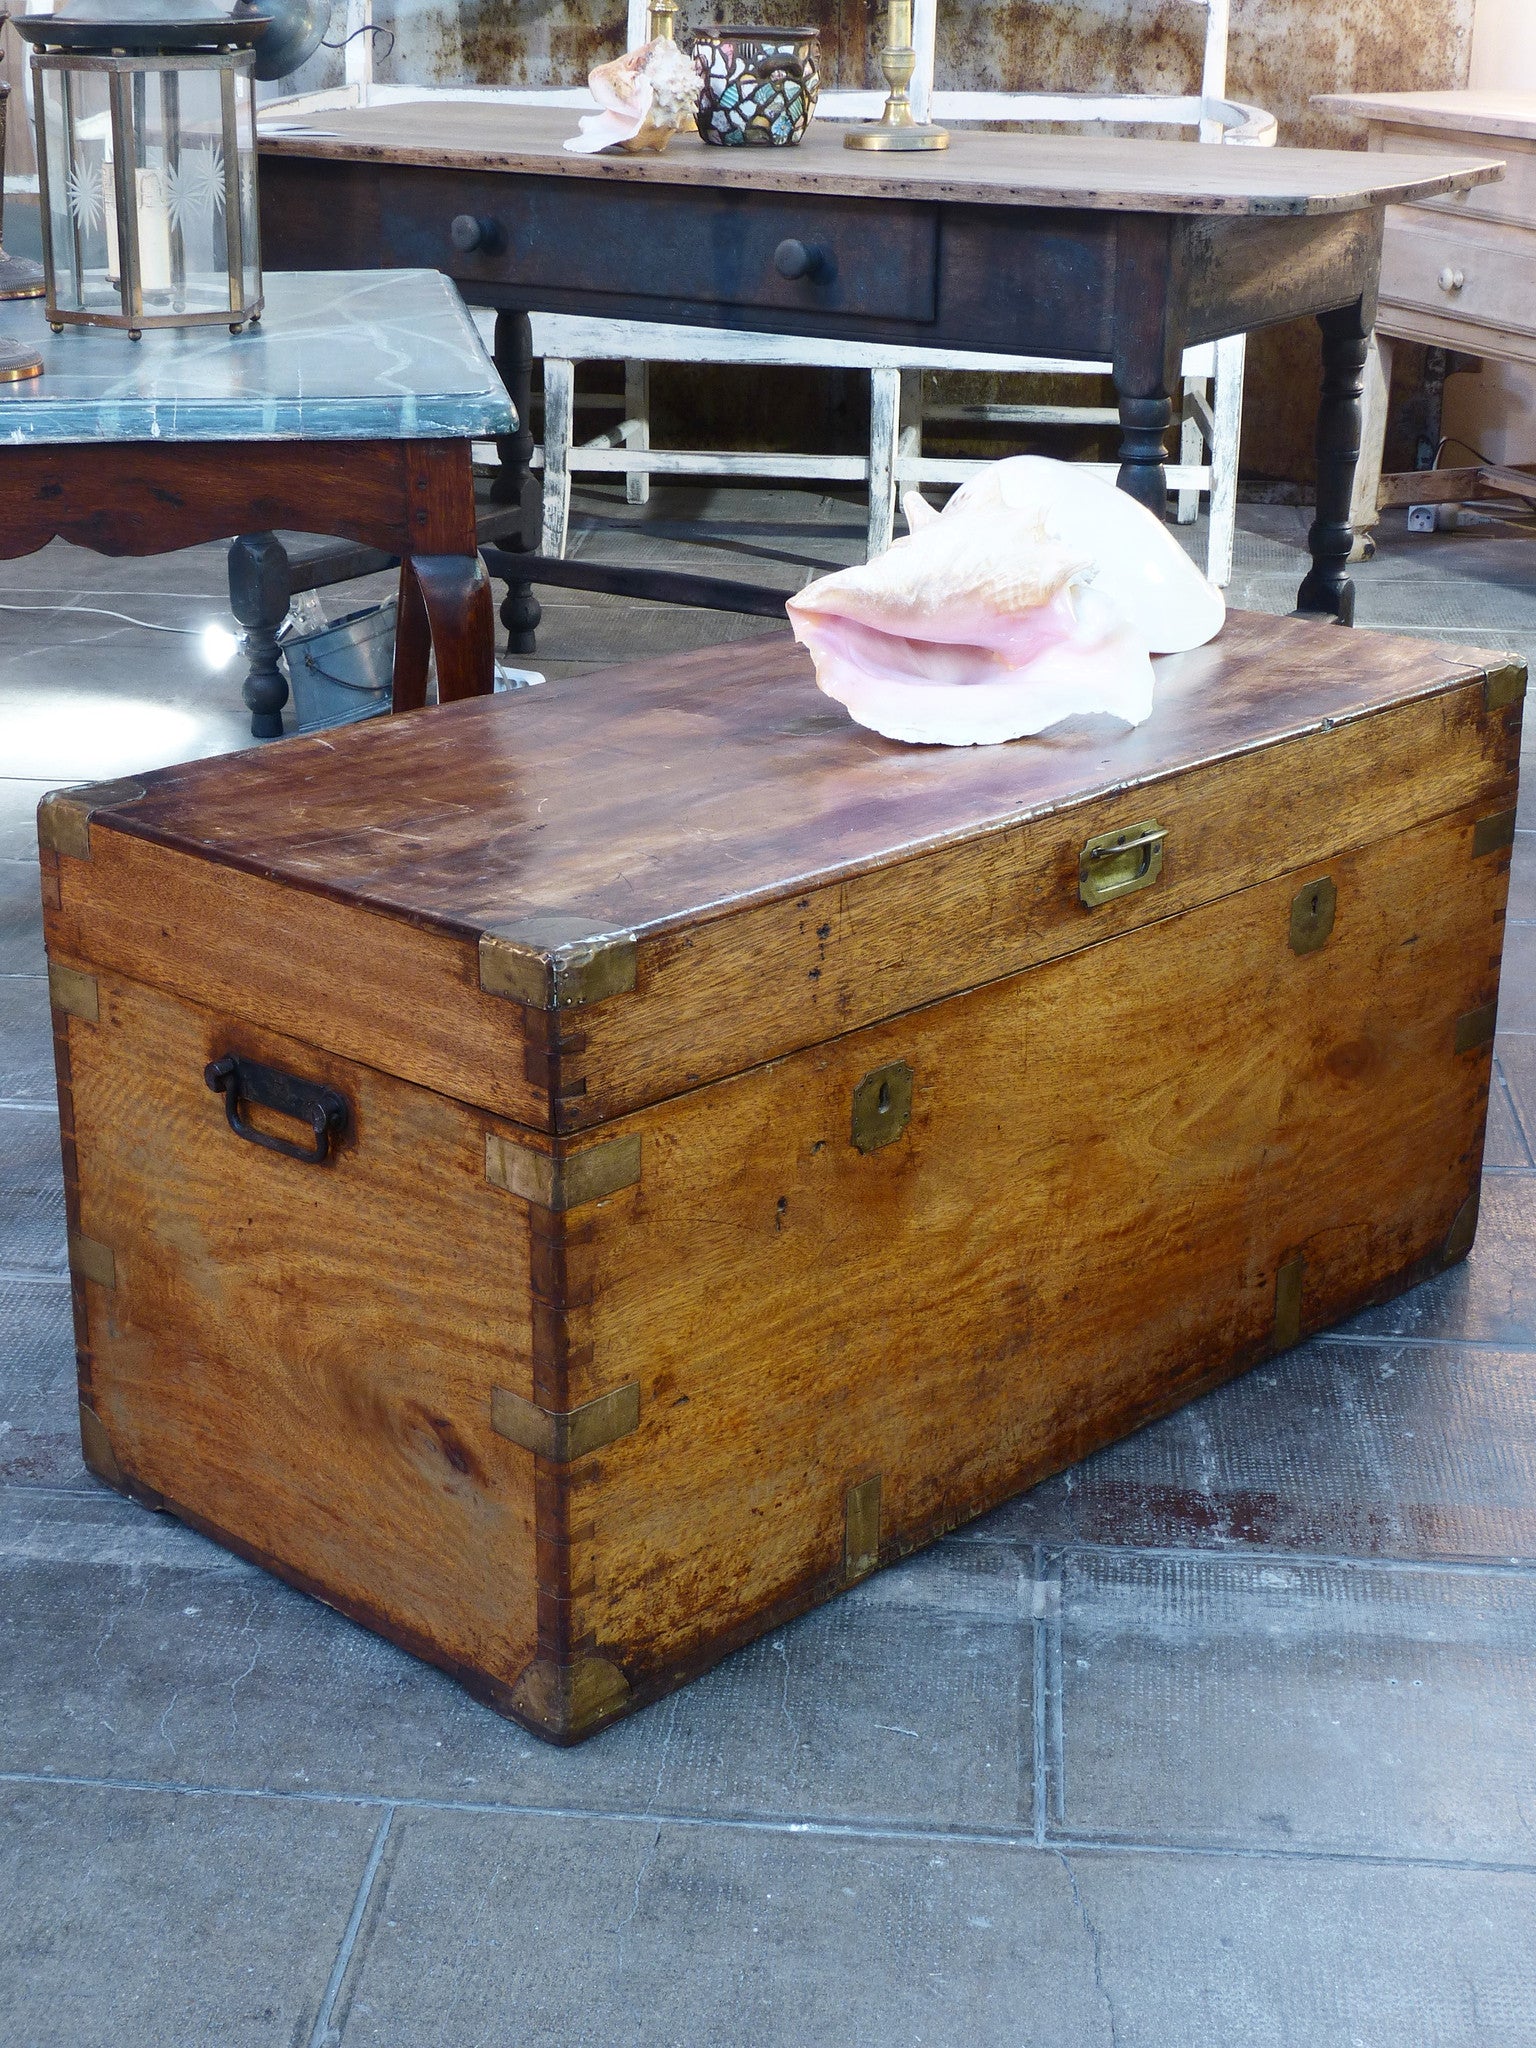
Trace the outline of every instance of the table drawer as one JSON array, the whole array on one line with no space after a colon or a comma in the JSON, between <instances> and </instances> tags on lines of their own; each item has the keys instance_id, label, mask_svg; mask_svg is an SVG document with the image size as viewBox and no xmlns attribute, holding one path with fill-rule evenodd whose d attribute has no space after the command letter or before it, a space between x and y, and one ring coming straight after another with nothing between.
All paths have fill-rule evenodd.
<instances>
[{"instance_id":1,"label":"table drawer","mask_svg":"<svg viewBox=\"0 0 1536 2048\"><path fill-rule=\"evenodd\" d=\"M771 212L728 191L672 187L643 192L588 178L519 178L423 171L406 186L397 185L382 206L381 230L388 263L441 269L465 285L496 285L529 292L531 303L570 306L578 297L597 312L604 294L633 299L654 296L658 308L697 305L931 322L936 311L937 217L935 209L915 204L786 195ZM454 221L474 223L479 239L467 248L468 228L454 236Z\"/></svg>"},{"instance_id":2,"label":"table drawer","mask_svg":"<svg viewBox=\"0 0 1536 2048\"><path fill-rule=\"evenodd\" d=\"M1379 293L1383 307L1402 307L1489 330L1536 336L1536 231L1485 223L1456 225L1413 208L1389 209ZM1466 347L1476 349L1476 337L1469 332Z\"/></svg>"},{"instance_id":3,"label":"table drawer","mask_svg":"<svg viewBox=\"0 0 1536 2048\"><path fill-rule=\"evenodd\" d=\"M1427 134L1420 128L1373 129L1372 147L1419 155L1465 160L1471 156L1505 161L1504 179L1438 198L1417 202L1413 210L1465 219L1488 220L1536 229L1536 151L1528 144L1492 136Z\"/></svg>"}]
</instances>

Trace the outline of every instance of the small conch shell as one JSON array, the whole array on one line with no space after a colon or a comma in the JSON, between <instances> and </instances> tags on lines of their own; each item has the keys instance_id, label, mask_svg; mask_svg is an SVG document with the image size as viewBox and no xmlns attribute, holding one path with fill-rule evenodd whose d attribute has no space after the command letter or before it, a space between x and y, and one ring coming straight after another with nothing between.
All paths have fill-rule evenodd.
<instances>
[{"instance_id":1,"label":"small conch shell","mask_svg":"<svg viewBox=\"0 0 1536 2048\"><path fill-rule=\"evenodd\" d=\"M580 118L581 135L565 140L564 149L574 153L594 153L616 145L632 153L663 151L674 134L692 119L701 84L697 70L671 39L658 38L590 72L588 85L602 112Z\"/></svg>"},{"instance_id":2,"label":"small conch shell","mask_svg":"<svg viewBox=\"0 0 1536 2048\"><path fill-rule=\"evenodd\" d=\"M819 688L845 705L854 720L890 738L929 744L988 744L1035 734L1075 714L1108 713L1134 726L1151 714L1155 682L1149 653L1198 646L1215 635L1225 618L1224 602L1154 517L1114 487L1062 463L1022 458L992 466L960 491L941 515L914 493L904 501L911 533L873 561L816 581L787 601L793 632L811 654Z\"/></svg>"}]
</instances>

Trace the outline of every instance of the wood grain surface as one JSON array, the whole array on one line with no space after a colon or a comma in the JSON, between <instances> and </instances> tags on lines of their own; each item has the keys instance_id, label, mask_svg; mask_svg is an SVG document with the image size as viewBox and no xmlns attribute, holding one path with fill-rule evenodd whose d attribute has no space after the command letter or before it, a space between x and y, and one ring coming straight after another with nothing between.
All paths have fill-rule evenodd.
<instances>
[{"instance_id":1,"label":"wood grain surface","mask_svg":"<svg viewBox=\"0 0 1536 2048\"><path fill-rule=\"evenodd\" d=\"M641 1185L588 1211L589 1362L569 1382L573 1401L630 1375L641 1380L640 1430L570 1471L574 1634L623 1671L637 1699L674 1682L731 1644L842 1585L845 1492L878 1473L884 1563L1272 1352L1279 1266L1304 1258L1300 1329L1309 1333L1432 1269L1479 1176L1490 1048L1456 1054L1456 1019L1495 997L1509 856L1471 857L1472 814L1463 812L1066 959L648 1110L619 1126L643 1139ZM912 1123L894 1143L865 1156L850 1141L851 1094L863 1074L898 1059L913 1070ZM1298 882L1327 872L1338 888L1337 923L1322 950L1298 957L1288 939Z\"/></svg>"},{"instance_id":2,"label":"wood grain surface","mask_svg":"<svg viewBox=\"0 0 1536 2048\"><path fill-rule=\"evenodd\" d=\"M707 146L694 135L679 135L662 156L572 155L560 145L577 131L577 115L569 110L468 103L406 104L383 108L331 110L262 125L261 154L504 171L517 174L775 191L941 200L951 203L1193 213L1325 214L1406 201L1498 177L1498 160L1469 152L1461 163L1345 151L1212 149L1196 143L1129 138L954 132L947 152L897 155L845 150L841 124L813 124L804 144L794 149L736 152Z\"/></svg>"},{"instance_id":3,"label":"wood grain surface","mask_svg":"<svg viewBox=\"0 0 1536 2048\"><path fill-rule=\"evenodd\" d=\"M1162 667L1155 718L1128 737L1101 726L993 750L903 750L856 730L811 689L795 649L736 647L169 771L46 818L45 917L56 992L86 1437L93 1466L417 1652L552 1740L578 1740L847 1583L1284 1346L1466 1254L1475 1217L1517 785L1522 677L1499 660L1302 622L1237 618L1213 648ZM596 913L626 905L642 933L635 988L575 1010L535 1009L478 988L478 941L488 909L527 910L531 876ZM227 1051L339 1091L350 1110L337 1156L310 1166L241 1141L202 1071ZM1156 816L1169 833L1158 883L1098 912L1079 903L1077 857L1087 834ZM497 1392L560 1417L628 1389L624 1434L564 1459L496 1431ZM911 1078L911 1120L870 1150L853 1119L860 1084L897 1067ZM1319 946L1296 911L1328 880L1337 908ZM624 1159L622 1174L569 1169L585 1152ZM571 1139L521 1127L541 1119L597 1126Z\"/></svg>"},{"instance_id":4,"label":"wood grain surface","mask_svg":"<svg viewBox=\"0 0 1536 2048\"><path fill-rule=\"evenodd\" d=\"M1488 713L1480 677L1500 659L1390 636L1236 613L1211 648L1161 662L1153 718L1130 734L1107 721L993 749L909 749L860 730L814 688L801 650L778 641L714 650L151 774L142 798L95 815L89 863L62 858L49 941L62 958L94 961L545 1129L581 1129L631 1107L1098 940L1469 802L1512 805L1520 707ZM480 933L526 929L548 912L641 935L637 988L564 1017L557 1073L539 1014L479 988ZM1086 837L1155 814L1171 831L1163 874L1155 888L1091 913L1077 899L1077 856Z\"/></svg>"},{"instance_id":5,"label":"wood grain surface","mask_svg":"<svg viewBox=\"0 0 1536 2048\"><path fill-rule=\"evenodd\" d=\"M1314 95L1312 103L1336 114L1352 114L1374 123L1388 123L1397 128L1457 129L1474 134L1536 141L1536 92L1469 89L1437 92Z\"/></svg>"},{"instance_id":6,"label":"wood grain surface","mask_svg":"<svg viewBox=\"0 0 1536 2048\"><path fill-rule=\"evenodd\" d=\"M492 1385L533 1395L529 1233L520 1206L485 1181L485 1119L446 1099L108 974L98 975L99 1022L66 1019L81 1232L113 1252L115 1286L84 1284L90 1377L82 1388L123 1476L344 1611L446 1665L510 1686L534 1654L533 1486L526 1459L489 1427ZM341 1092L351 1124L330 1163L312 1167L237 1138L203 1076L206 1063L231 1051ZM255 1113L253 1120L292 1138L294 1124Z\"/></svg>"}]
</instances>

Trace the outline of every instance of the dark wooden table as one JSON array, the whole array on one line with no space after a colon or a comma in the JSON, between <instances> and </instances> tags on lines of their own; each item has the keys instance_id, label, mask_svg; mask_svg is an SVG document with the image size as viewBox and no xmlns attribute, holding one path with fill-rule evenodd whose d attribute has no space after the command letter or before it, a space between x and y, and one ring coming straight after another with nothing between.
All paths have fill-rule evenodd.
<instances>
[{"instance_id":1,"label":"dark wooden table","mask_svg":"<svg viewBox=\"0 0 1536 2048\"><path fill-rule=\"evenodd\" d=\"M1207 340L1312 313L1323 331L1316 516L1298 609L1350 619L1350 500L1360 442L1362 374L1374 315L1385 206L1469 187L1500 175L1497 161L1372 153L1214 148L1193 143L959 132L945 154L897 156L847 151L830 123L815 127L799 150L727 152L681 136L663 156L569 156L560 145L576 124L569 110L431 102L321 113L261 136L263 245L282 266L425 265L446 270L469 300L498 309L496 359L522 424L502 445L504 497L520 502L529 470L530 309L1112 362L1122 430L1120 486L1162 516L1166 508L1165 443L1183 350ZM538 608L515 574L503 614L516 649L530 651ZM528 578L553 582L563 566L529 557Z\"/></svg>"}]
</instances>

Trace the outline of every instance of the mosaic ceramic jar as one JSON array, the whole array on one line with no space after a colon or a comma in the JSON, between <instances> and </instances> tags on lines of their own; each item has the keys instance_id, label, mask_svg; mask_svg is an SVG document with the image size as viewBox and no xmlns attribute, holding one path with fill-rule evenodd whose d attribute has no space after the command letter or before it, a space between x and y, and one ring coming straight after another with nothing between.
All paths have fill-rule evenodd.
<instances>
[{"instance_id":1,"label":"mosaic ceramic jar","mask_svg":"<svg viewBox=\"0 0 1536 2048\"><path fill-rule=\"evenodd\" d=\"M819 92L819 40L815 30L807 28L724 27L697 33L691 51L703 83L695 118L700 135L708 144L783 146L801 142L812 117Z\"/></svg>"}]
</instances>

